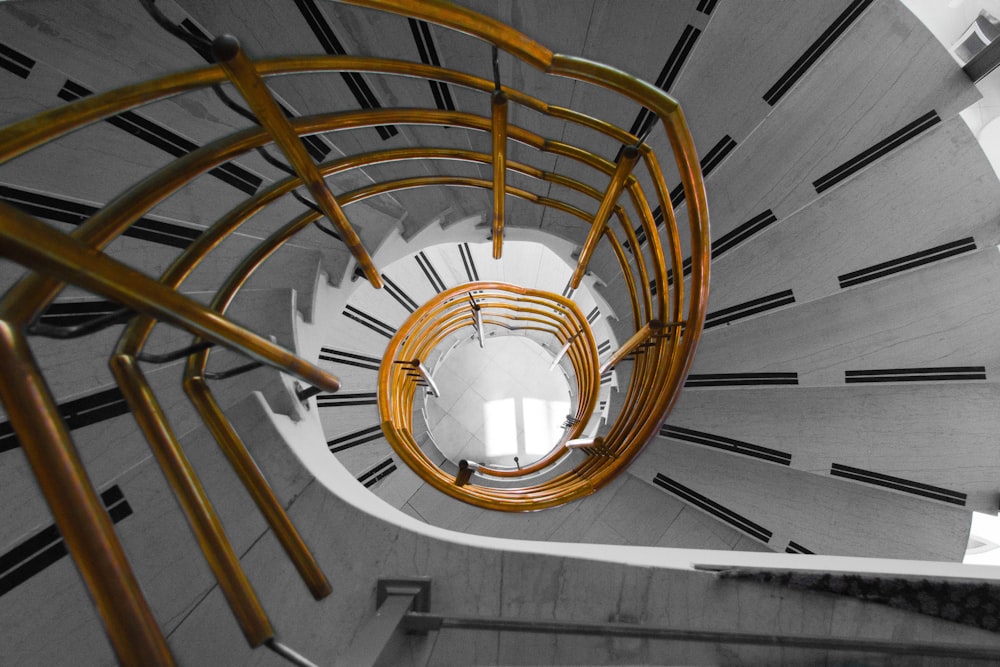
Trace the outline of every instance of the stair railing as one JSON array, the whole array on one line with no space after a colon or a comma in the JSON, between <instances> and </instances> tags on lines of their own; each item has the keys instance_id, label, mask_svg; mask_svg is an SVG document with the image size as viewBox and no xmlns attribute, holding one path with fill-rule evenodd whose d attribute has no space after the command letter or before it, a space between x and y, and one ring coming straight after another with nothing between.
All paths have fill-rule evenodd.
<instances>
[{"instance_id":1,"label":"stair railing","mask_svg":"<svg viewBox=\"0 0 1000 667\"><path fill-rule=\"evenodd\" d=\"M708 280L709 237L705 196L697 156L680 107L661 90L608 66L554 53L497 21L441 2L358 0L355 4L401 13L472 34L548 74L597 84L643 105L659 117L672 146L687 203L691 254L690 290L685 294L679 239L670 199L655 153L640 138L610 124L503 87L507 102L595 131L635 149L650 178L664 225L661 232L639 181L611 161L579 147L544 138L490 116L419 109L387 109L334 113L290 119L275 116L264 80L270 76L347 71L422 77L494 95L495 82L437 67L386 59L337 56L280 58L250 63L232 40L219 41L215 52L224 62L87 97L0 130L0 165L68 133L148 103L231 81L244 92L261 125L220 138L176 160L124 192L67 235L27 214L0 203L0 254L31 271L0 300L0 397L65 542L93 597L120 662L130 665L169 665L174 661L87 474L27 341L30 327L67 284L76 285L131 309L135 314L111 359L112 369L251 644L275 644L272 630L205 495L137 364L154 325L162 321L190 332L197 340L225 347L330 393L339 389L339 381L328 372L228 320L221 314L245 280L275 249L320 214L309 210L266 241L232 276L209 308L180 294L184 279L243 222L285 193L305 184L374 286L379 284L377 268L343 210L349 204L402 188L471 185L499 190L584 219L595 230L587 251L598 252L597 239L606 239L625 279L635 331L652 321L681 323L637 346L621 416L602 437L615 463L603 466L592 456L574 471L549 479L527 502L497 509L535 509L559 504L599 488L624 468L655 433L671 407L688 370L704 319ZM214 224L156 281L109 257L103 250L149 210L209 169L272 142L291 160L296 174L255 195ZM566 202L510 186L494 171L494 180L439 177L382 182L334 197L323 179L335 172L398 160L438 157L498 164L499 137L576 161L614 180L604 193L569 178L504 159L504 168L576 190L602 202L600 219ZM379 125L434 123L497 135L491 156L435 147L374 152L317 165L302 157L297 136ZM329 587L262 479L253 476L249 459L205 384L205 349L188 361L185 389L269 520L316 597ZM640 225L634 229L614 190L627 191ZM620 224L627 247L606 222L611 213ZM578 362L589 368L596 360L574 350Z\"/></svg>"}]
</instances>

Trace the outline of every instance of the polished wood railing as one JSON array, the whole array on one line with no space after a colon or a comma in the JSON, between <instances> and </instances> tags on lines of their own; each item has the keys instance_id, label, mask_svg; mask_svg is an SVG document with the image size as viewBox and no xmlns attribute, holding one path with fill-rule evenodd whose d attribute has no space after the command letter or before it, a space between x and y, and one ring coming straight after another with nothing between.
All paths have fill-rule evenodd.
<instances>
[{"instance_id":1,"label":"polished wood railing","mask_svg":"<svg viewBox=\"0 0 1000 667\"><path fill-rule=\"evenodd\" d=\"M445 493L495 509L528 510L554 506L593 492L626 468L663 422L686 376L704 321L708 285L709 235L705 194L696 152L681 109L664 91L614 68L552 51L497 21L447 3L409 0L348 0L353 4L399 13L474 35L549 75L593 83L646 107L660 119L671 145L687 204L691 279L684 285L680 235L658 157L643 139L599 119L547 103L508 86L452 70L403 61L351 56L290 57L251 62L231 37L219 38L212 49L220 64L168 76L88 97L0 129L0 164L6 164L73 131L149 103L230 81L241 93L259 124L203 145L134 184L67 235L10 206L0 204L0 254L31 271L0 299L0 397L58 527L89 589L120 661L130 665L169 665L173 659L76 450L27 341L35 321L66 285L75 285L123 305L134 313L110 359L113 373L188 520L202 550L250 644L274 644L274 630L251 587L209 501L139 365L154 356L143 351L157 323L167 323L193 334L183 384L189 397L315 597L329 594L329 584L209 390L205 368L209 345L222 346L331 393L341 385L330 373L225 318L225 311L239 287L280 246L311 222L326 216L350 251L361 273L377 288L381 280L371 255L352 226L345 208L355 202L405 188L469 186L493 190L494 257L502 254L505 196L514 196L576 216L591 227L570 287L578 286L598 245L607 242L626 284L635 334L612 359L617 365L630 355L632 370L619 416L602 436L601 456L589 456L572 470L559 471L511 499L472 483L457 487L454 477L425 465L405 442L414 385L389 376L378 398L387 405L385 432L404 459ZM157 281L111 258L104 250L149 210L219 164L274 143L289 161L294 175L268 186L209 226ZM458 85L491 96L488 115L404 108L341 112L286 119L266 89L268 77L339 71L422 78ZM300 135L410 122L490 133L492 153L431 146L373 151L317 165L304 153ZM181 294L184 282L212 251L262 209L298 187L306 187L316 205L265 240L235 269L207 307ZM518 294L524 312L565 343L578 380L580 424L593 412L599 364L589 329L568 300L525 292ZM493 179L433 176L384 181L335 196L324 179L335 173L398 161L424 159L471 161L493 165ZM617 162L576 146L544 137L509 123L508 106L516 105L598 133L624 147ZM603 191L566 176L507 159L507 141L570 160L609 180ZM512 171L583 193L597 204L596 214L506 182ZM649 198L632 171L643 167L654 192ZM662 230L653 218L651 201L662 211ZM562 313L561 325L548 317L554 308ZM450 312L449 302L440 299L441 313ZM426 331L428 345L438 333Z\"/></svg>"},{"instance_id":2,"label":"polished wood railing","mask_svg":"<svg viewBox=\"0 0 1000 667\"><path fill-rule=\"evenodd\" d=\"M415 362L423 363L441 355L441 347L454 341L455 335L475 331L481 340L486 325L496 330L530 334L535 342L551 341L557 349L565 347L564 356L569 362L575 387L575 406L570 425L549 453L533 463L511 469L494 467L478 462L476 468L479 474L500 478L524 477L548 469L568 453L567 443L581 435L595 409L600 385L597 346L587 321L574 302L560 295L498 282L471 282L442 292L414 312L398 330L387 347L379 375L378 393L383 432L403 460L439 490L460 499L496 509L518 508L526 487L499 489L456 483L455 477L437 466L414 438L413 418L420 385L410 369Z\"/></svg>"}]
</instances>

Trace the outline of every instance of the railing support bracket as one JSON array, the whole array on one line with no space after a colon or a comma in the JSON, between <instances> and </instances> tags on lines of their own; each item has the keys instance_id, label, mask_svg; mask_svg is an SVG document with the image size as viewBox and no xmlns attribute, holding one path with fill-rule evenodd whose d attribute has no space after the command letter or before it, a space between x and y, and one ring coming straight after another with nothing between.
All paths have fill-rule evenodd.
<instances>
[{"instance_id":1,"label":"railing support bracket","mask_svg":"<svg viewBox=\"0 0 1000 667\"><path fill-rule=\"evenodd\" d=\"M409 578L380 578L377 583L376 594L377 613L356 634L356 640L344 651L336 665L355 667L374 666L397 630L402 626L409 634L426 634L427 630L419 622L412 627L404 621L410 612L429 613L431 579L424 577Z\"/></svg>"}]
</instances>

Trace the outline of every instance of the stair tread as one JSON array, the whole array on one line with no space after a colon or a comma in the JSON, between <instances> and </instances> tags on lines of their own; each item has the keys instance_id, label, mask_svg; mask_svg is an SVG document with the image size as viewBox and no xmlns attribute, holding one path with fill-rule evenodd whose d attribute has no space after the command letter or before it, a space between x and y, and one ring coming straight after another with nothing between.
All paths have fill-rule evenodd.
<instances>
[{"instance_id":1,"label":"stair tread","mask_svg":"<svg viewBox=\"0 0 1000 667\"><path fill-rule=\"evenodd\" d=\"M764 372L795 372L800 385L843 385L846 370L981 367L987 378L992 379L999 370L992 342L1000 311L997 283L999 259L996 248L985 248L920 270L895 276L792 308L788 308L704 332L692 369L693 374Z\"/></svg>"},{"instance_id":2,"label":"stair tread","mask_svg":"<svg viewBox=\"0 0 1000 667\"><path fill-rule=\"evenodd\" d=\"M940 120L950 118L979 98L979 92L931 33L900 3L876 2L781 101L763 123L737 147L706 181L707 197L711 207L713 235L717 238L766 210L771 210L782 220L818 197L816 182L934 110ZM679 220L687 215L678 210Z\"/></svg>"},{"instance_id":3,"label":"stair tread","mask_svg":"<svg viewBox=\"0 0 1000 667\"><path fill-rule=\"evenodd\" d=\"M853 280L877 279L878 273L850 278L856 272L972 237L976 248L996 245L998 233L994 218L1000 202L994 171L964 121L956 116L922 138L900 149L854 179L786 219L773 223L737 249L718 248L725 253L713 262L709 313L786 289L792 289L797 304L833 294L854 284ZM909 263L885 269L905 270ZM849 281L843 288L838 281L839 276Z\"/></svg>"},{"instance_id":4,"label":"stair tread","mask_svg":"<svg viewBox=\"0 0 1000 667\"><path fill-rule=\"evenodd\" d=\"M915 384L907 386L870 385L831 387L745 387L736 391L704 389L683 391L667 422L668 438L694 441L732 453L742 461L747 455L820 475L830 475L832 464L840 464L968 494L966 508L994 512L997 506L1000 457L993 443L1000 421L993 408L1000 399L1000 389L994 384L961 383Z\"/></svg>"},{"instance_id":5,"label":"stair tread","mask_svg":"<svg viewBox=\"0 0 1000 667\"><path fill-rule=\"evenodd\" d=\"M934 560L960 560L965 550L971 516L966 510L770 464L750 460L734 466L731 456L722 452L659 438L644 450L630 472L655 486L658 478L674 491L665 491L679 497L696 498L695 505L715 508L743 530L781 552L792 541L815 553Z\"/></svg>"}]
</instances>

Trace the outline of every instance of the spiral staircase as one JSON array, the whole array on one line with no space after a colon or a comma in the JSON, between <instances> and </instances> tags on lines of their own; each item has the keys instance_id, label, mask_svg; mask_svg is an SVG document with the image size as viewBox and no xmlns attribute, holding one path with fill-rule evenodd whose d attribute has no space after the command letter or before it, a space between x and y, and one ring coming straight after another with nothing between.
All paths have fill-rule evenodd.
<instances>
[{"instance_id":1,"label":"spiral staircase","mask_svg":"<svg viewBox=\"0 0 1000 667\"><path fill-rule=\"evenodd\" d=\"M318 664L349 664L376 603L376 577L431 577L435 604L466 614L663 626L711 636L566 636L482 627L395 639L381 664L751 664L856 659L869 664L997 657L994 633L850 598L717 577L688 567L740 557L769 569L809 567L794 553L959 562L967 545L971 511L997 513L997 365L992 333L1000 329L998 178L959 113L979 98L976 88L924 26L901 4L887 0L794 3L682 0L660 3L463 3L558 52L609 64L652 83L681 102L697 150L711 214L711 294L699 315L700 241L669 231L700 215L672 159L659 159L668 191L660 207L632 204L618 241L590 239L591 220L634 145L666 157L677 147L650 110L585 81L550 76L473 36L437 25L433 2L408 17L334 2L159 0L154 10L188 37L166 31L140 3L36 1L0 3L0 124L6 126L72 101L78 109L142 101L143 81L212 63L207 39L232 32L253 59L294 56L267 78L283 123L306 133L311 115L361 111L354 127L307 136L301 145L315 163L344 164L325 175L358 238L354 242L316 190L288 187L287 153L247 150L267 115L233 88L194 87L69 133L0 165L0 197L24 224L24 246L6 239L0 279L5 290L25 277L24 261L49 269L51 229L96 243L93 220L144 205L135 222L106 245L105 255L226 315L216 321L187 303L170 302L176 329L135 314L152 293L125 280L118 299L94 296L106 285L67 286L29 329L31 349L73 442L135 575L103 599L91 583L103 573L66 556L77 537L49 503L63 491L30 464L22 443L43 437L15 420L36 390L6 394L0 465L5 512L0 545L0 621L10 664L168 664L167 652L186 664L289 664L296 649ZM610 453L566 449L562 465L598 475L549 502L520 489L530 513L504 512L505 488L484 470L458 486L456 462L440 461L420 407L433 400L407 371L380 385L386 351L419 306L479 281L506 281L575 301L603 371L589 381L564 362L598 406L571 437L651 434ZM431 147L490 156L493 83L510 94L507 190L496 234L493 160L388 160L353 166L354 155ZM406 60L416 77L387 76L345 61L345 71L293 75L296 58L320 54ZM170 169L205 173L168 197L142 197L132 184ZM667 333L634 338L654 308L685 289L696 306L655 320ZM543 113L524 94L620 127L605 134ZM726 639L734 631L829 639L813 645ZM199 156L239 132L246 150L210 164ZM628 391L634 385L671 410L664 424ZM934 564L919 572L987 580L997 575ZM597 172L554 144L582 146L605 161ZM405 385L409 400L388 423L381 402ZM661 276L638 269L659 243L667 252ZM200 243L211 260L180 267L180 252ZM204 233L221 219L242 225L222 240ZM471 321L446 341L451 345L477 344ZM33 375L10 354L0 361L8 377ZM253 358L205 342L238 338ZM637 169L632 183L654 194L656 176ZM436 66L460 71L465 78L419 78ZM698 345L693 364L672 355L681 344ZM278 193L252 212L247 202L274 185ZM140 610L119 628L108 608ZM822 570L870 567L833 558ZM148 639L149 653L127 647L135 634ZM5 306L27 296L23 282L5 297ZM381 188L384 183L436 184L446 186ZM547 344L553 359L570 334ZM496 30L464 28L499 42ZM632 342L630 359L608 360ZM97 94L128 86L120 99ZM432 376L441 354L425 359Z\"/></svg>"}]
</instances>

